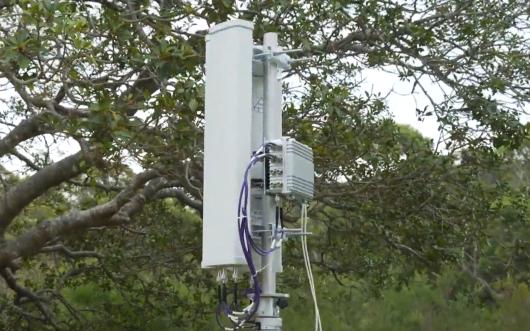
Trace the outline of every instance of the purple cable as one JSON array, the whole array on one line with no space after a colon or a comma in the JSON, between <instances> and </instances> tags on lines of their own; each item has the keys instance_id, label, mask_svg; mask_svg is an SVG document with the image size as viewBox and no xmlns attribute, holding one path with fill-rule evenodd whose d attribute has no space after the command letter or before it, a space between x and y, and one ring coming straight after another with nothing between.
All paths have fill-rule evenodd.
<instances>
[{"instance_id":1,"label":"purple cable","mask_svg":"<svg viewBox=\"0 0 530 331\"><path fill-rule=\"evenodd\" d=\"M248 173L252 166L256 164L260 160L256 158L253 158L247 167L245 173L244 179L240 196L238 212L238 219L241 215L240 213L241 209L245 219L247 218L247 211L246 207L248 204L248 183L247 179L248 177ZM249 227L248 220L246 223L247 227L243 228L247 240L251 246L259 255L263 256L267 255L271 253L276 249L272 248L268 250L264 250L255 243L250 232ZM244 191L244 202L241 207L242 197Z\"/></svg>"},{"instance_id":2,"label":"purple cable","mask_svg":"<svg viewBox=\"0 0 530 331\"><path fill-rule=\"evenodd\" d=\"M238 210L237 214L238 218L238 229L241 246L247 265L253 281L253 289L249 293L253 293L252 300L254 304L249 314L245 317L245 321L247 321L254 315L258 308L260 301L260 296L261 290L259 286L259 281L252 254L252 250L256 251L259 255L264 256L269 254L275 249L264 250L255 243L250 232L250 227L248 219L247 209L249 193L248 176L250 170L260 159L263 154L253 155L244 173L244 178L240 192L238 204ZM226 310L225 313L229 313Z\"/></svg>"},{"instance_id":3,"label":"purple cable","mask_svg":"<svg viewBox=\"0 0 530 331\"><path fill-rule=\"evenodd\" d=\"M259 160L259 156L263 154L253 155L244 173L244 178L239 197L237 214L238 218L238 229L241 246L247 265L253 281L253 289L246 293L253 293L252 299L253 305L251 310L247 315L244 322L249 321L250 319L256 312L260 302L260 296L261 290L259 286L259 281L253 259L252 253L252 249L256 250L261 255L269 254L264 251L255 244L251 236L249 228L247 210L249 191L249 187L247 178L250 170ZM222 303L218 307L216 311L216 318L220 326L219 314L223 311L227 315L231 314L232 310L226 304ZM236 329L242 327L241 323Z\"/></svg>"},{"instance_id":4,"label":"purple cable","mask_svg":"<svg viewBox=\"0 0 530 331\"><path fill-rule=\"evenodd\" d=\"M241 246L253 281L254 293L252 300L254 304L253 308L245 319L247 321L253 316L257 309L260 299L259 295L260 291L256 271L253 260L251 250L247 236L245 234L245 229L248 229L247 218L247 213L246 206L248 202L248 184L247 179L249 170L257 161L256 159L252 159L246 169L243 184L240 193L238 207L238 227Z\"/></svg>"},{"instance_id":5,"label":"purple cable","mask_svg":"<svg viewBox=\"0 0 530 331\"><path fill-rule=\"evenodd\" d=\"M253 157L247 167L244 174L244 178L240 193L238 207L238 223L239 235L242 248L253 282L254 292L252 300L254 304L252 309L246 318L247 322L255 313L259 305L261 289L260 290L257 274L252 255L252 248L257 248L257 246L254 242L250 234L248 220L247 210L249 191L248 179L248 174L253 165L254 165L260 160L256 157Z\"/></svg>"}]
</instances>

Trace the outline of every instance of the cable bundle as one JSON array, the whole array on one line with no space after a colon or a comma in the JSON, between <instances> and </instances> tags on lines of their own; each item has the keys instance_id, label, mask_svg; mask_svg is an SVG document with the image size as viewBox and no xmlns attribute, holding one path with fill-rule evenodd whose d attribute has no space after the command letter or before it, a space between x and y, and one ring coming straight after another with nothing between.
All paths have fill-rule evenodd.
<instances>
[{"instance_id":1,"label":"cable bundle","mask_svg":"<svg viewBox=\"0 0 530 331\"><path fill-rule=\"evenodd\" d=\"M221 312L229 317L234 326L229 328L222 326L226 330L237 330L245 327L245 323L247 323L257 310L260 302L260 298L261 290L259 285L258 272L263 269L256 270L252 254L252 250L263 256L270 254L276 249L274 247L268 250L262 248L253 240L248 216L249 190L250 192L249 181L249 172L254 165L263 160L266 156L263 146L253 156L245 170L243 181L239 197L238 206L238 226L239 236L243 253L249 270L252 283L252 288L248 293L252 293L251 299L252 303L240 312L233 311L226 302L221 302L218 307L216 313L219 324L221 325L219 319Z\"/></svg>"},{"instance_id":2,"label":"cable bundle","mask_svg":"<svg viewBox=\"0 0 530 331\"><path fill-rule=\"evenodd\" d=\"M248 315L245 319L247 321L254 315L259 305L261 291L259 285L259 281L252 254L252 249L256 250L260 255L262 253L261 248L256 245L252 239L248 217L248 208L249 186L248 182L249 172L251 168L265 156L264 154L256 154L251 159L246 169L243 182L240 193L238 207L238 224L239 236L243 253L245 257L252 281L253 288L252 307Z\"/></svg>"}]
</instances>

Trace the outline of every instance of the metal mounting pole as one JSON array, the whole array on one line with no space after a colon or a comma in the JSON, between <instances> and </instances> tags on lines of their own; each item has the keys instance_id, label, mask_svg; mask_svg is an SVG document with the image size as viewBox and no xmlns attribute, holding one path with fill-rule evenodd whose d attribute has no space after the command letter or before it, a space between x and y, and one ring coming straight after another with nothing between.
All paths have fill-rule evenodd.
<instances>
[{"instance_id":1,"label":"metal mounting pole","mask_svg":"<svg viewBox=\"0 0 530 331\"><path fill-rule=\"evenodd\" d=\"M260 303L257 314L256 321L260 323L260 330L282 330L282 325L277 304L278 296L276 292L276 273L281 271L281 249L277 249L273 254L268 254L262 258L261 287L262 294ZM268 57L263 64L263 143L271 140L281 138L282 132L281 95L281 83L278 76L278 65ZM263 199L262 224L265 229L272 229L275 224L276 202L274 196L265 194L265 189L263 192ZM263 51L272 53L278 50L278 38L276 33L265 33L263 41ZM270 233L264 232L262 242L265 250L270 249L272 241Z\"/></svg>"}]
</instances>

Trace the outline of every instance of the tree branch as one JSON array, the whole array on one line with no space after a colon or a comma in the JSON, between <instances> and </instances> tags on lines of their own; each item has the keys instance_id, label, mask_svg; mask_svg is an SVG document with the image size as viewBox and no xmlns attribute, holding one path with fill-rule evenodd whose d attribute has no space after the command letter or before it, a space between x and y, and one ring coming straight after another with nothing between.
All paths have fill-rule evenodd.
<instances>
[{"instance_id":1,"label":"tree branch","mask_svg":"<svg viewBox=\"0 0 530 331\"><path fill-rule=\"evenodd\" d=\"M26 298L35 304L44 317L44 320L48 321L51 324L57 329L59 329L53 317L53 315L43 301L45 300L32 292L18 284L15 277L12 273L8 268L3 268L5 269L0 269L0 275L5 281L9 288L11 288L17 295L14 302L17 306L21 304L21 299ZM22 313L27 317L34 318L39 318L32 315L27 315L27 313ZM23 312L23 310L20 311Z\"/></svg>"},{"instance_id":2,"label":"tree branch","mask_svg":"<svg viewBox=\"0 0 530 331\"><path fill-rule=\"evenodd\" d=\"M9 190L2 198L0 202L0 232L4 232L14 218L19 214L21 210L35 199L40 196L52 187L56 186L80 174L84 167L82 162L90 163L94 156L81 151L77 153L65 158L42 169L33 175Z\"/></svg>"},{"instance_id":3,"label":"tree branch","mask_svg":"<svg viewBox=\"0 0 530 331\"><path fill-rule=\"evenodd\" d=\"M9 269L5 268L4 269L0 269L0 274L4 279L9 288L10 288L16 293L18 297L16 300L16 303L21 298L25 297L31 300L37 301L42 299L30 291L28 289L24 288L17 283L15 278L11 271Z\"/></svg>"},{"instance_id":4,"label":"tree branch","mask_svg":"<svg viewBox=\"0 0 530 331\"><path fill-rule=\"evenodd\" d=\"M50 133L54 130L52 127L45 125L45 118L53 115L48 112L42 112L25 119L22 121L12 130L4 137L0 141L0 157L8 153L12 150L19 144L22 142L32 138L46 133Z\"/></svg>"},{"instance_id":5,"label":"tree branch","mask_svg":"<svg viewBox=\"0 0 530 331\"><path fill-rule=\"evenodd\" d=\"M66 247L62 244L56 244L58 245L46 246L40 249L40 252L46 253L49 252L57 252L61 253L70 258L74 259L79 258L90 257L94 257L99 259L103 258L103 255L98 253L94 251L74 251Z\"/></svg>"},{"instance_id":6,"label":"tree branch","mask_svg":"<svg viewBox=\"0 0 530 331\"><path fill-rule=\"evenodd\" d=\"M36 171L38 171L42 169L38 166L31 160L19 152L15 149L14 149L9 153L12 155L19 159L19 160L23 162L30 168Z\"/></svg>"},{"instance_id":7,"label":"tree branch","mask_svg":"<svg viewBox=\"0 0 530 331\"><path fill-rule=\"evenodd\" d=\"M156 199L171 198L175 198L185 205L190 207L198 211L202 216L202 208L203 206L201 202L193 199L187 194L183 190L175 188L166 188L161 190L156 194L154 198Z\"/></svg>"},{"instance_id":8,"label":"tree branch","mask_svg":"<svg viewBox=\"0 0 530 331\"><path fill-rule=\"evenodd\" d=\"M148 182L158 176L158 171L151 170L137 175L128 187L122 191L109 202L81 211L74 211L51 220L45 221L12 240L6 241L0 248L0 267L4 267L11 261L20 257L27 257L39 252L43 246L51 240L61 236L86 230L87 228L113 224L110 221L113 215L119 212L122 208L132 204L125 212L135 213L142 209L137 206L144 204L139 204L137 197L146 194L145 190L139 194L135 192Z\"/></svg>"}]
</instances>

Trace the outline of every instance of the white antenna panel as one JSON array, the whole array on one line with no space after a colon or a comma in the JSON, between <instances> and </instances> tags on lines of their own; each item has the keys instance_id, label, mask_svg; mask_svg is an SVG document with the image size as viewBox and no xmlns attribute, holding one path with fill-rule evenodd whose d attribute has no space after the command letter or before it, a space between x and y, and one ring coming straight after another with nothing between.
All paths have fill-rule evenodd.
<instances>
[{"instance_id":1,"label":"white antenna panel","mask_svg":"<svg viewBox=\"0 0 530 331\"><path fill-rule=\"evenodd\" d=\"M213 26L206 37L205 127L204 150L203 243L202 267L207 268L246 265L239 238L237 223L237 212L238 200L245 169L250 159L251 151L252 77L253 41L252 37L253 23L241 20L233 20Z\"/></svg>"}]
</instances>

